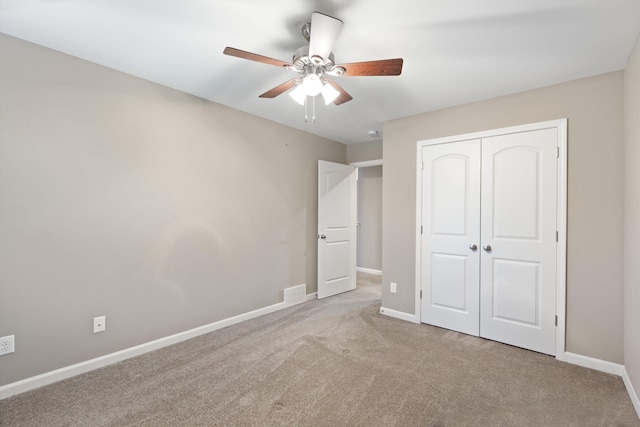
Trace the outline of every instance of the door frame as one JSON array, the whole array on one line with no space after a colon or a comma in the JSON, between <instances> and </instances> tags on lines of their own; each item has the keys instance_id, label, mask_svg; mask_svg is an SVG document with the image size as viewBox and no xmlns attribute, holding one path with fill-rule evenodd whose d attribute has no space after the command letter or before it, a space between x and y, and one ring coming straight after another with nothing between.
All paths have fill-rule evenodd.
<instances>
[{"instance_id":1,"label":"door frame","mask_svg":"<svg viewBox=\"0 0 640 427\"><path fill-rule=\"evenodd\" d=\"M352 162L348 165L356 167L356 215L358 211L357 201L358 199L358 189L359 169L361 168L377 166L383 166L383 159L377 159L373 160ZM357 254L359 249L357 242L357 234L359 223L358 218L356 218L357 223L356 224L356 271L366 272L372 274L381 275L382 271L364 269L357 266Z\"/></svg>"},{"instance_id":2,"label":"door frame","mask_svg":"<svg viewBox=\"0 0 640 427\"><path fill-rule=\"evenodd\" d=\"M416 246L415 305L415 310L417 323L422 323L421 302L421 281L422 273L421 269L422 251L421 238L422 198L422 173L423 167L422 148L431 145L450 143L468 140L485 138L509 134L553 128L557 129L558 141L557 140L558 154L556 216L557 231L558 235L556 257L556 314L557 318L556 337L556 359L564 361L565 347L566 321L566 264L567 220L567 118L560 119L465 134L418 141L417 145L416 166L416 219L415 242Z\"/></svg>"}]
</instances>

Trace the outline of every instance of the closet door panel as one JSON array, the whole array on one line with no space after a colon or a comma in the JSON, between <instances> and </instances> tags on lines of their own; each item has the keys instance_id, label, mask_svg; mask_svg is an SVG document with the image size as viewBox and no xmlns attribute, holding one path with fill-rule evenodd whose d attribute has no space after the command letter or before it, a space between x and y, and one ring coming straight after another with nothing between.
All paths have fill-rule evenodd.
<instances>
[{"instance_id":1,"label":"closet door panel","mask_svg":"<svg viewBox=\"0 0 640 427\"><path fill-rule=\"evenodd\" d=\"M422 278L421 288L423 292L421 312L423 322L474 335L479 335L479 258L478 247L479 243L480 171L480 140L423 147L423 161L421 209L423 231L421 243L422 247ZM477 246L475 250L469 247L473 245Z\"/></svg>"},{"instance_id":2,"label":"closet door panel","mask_svg":"<svg viewBox=\"0 0 640 427\"><path fill-rule=\"evenodd\" d=\"M481 265L480 335L486 338L549 354L555 355L556 227L556 194L557 160L556 155L557 129L545 129L482 139L482 144Z\"/></svg>"}]
</instances>

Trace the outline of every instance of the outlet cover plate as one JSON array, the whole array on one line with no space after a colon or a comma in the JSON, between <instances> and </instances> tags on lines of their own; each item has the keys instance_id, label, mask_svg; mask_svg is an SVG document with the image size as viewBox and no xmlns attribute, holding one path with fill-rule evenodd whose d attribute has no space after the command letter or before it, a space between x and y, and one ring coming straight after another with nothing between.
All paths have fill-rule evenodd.
<instances>
[{"instance_id":1,"label":"outlet cover plate","mask_svg":"<svg viewBox=\"0 0 640 427\"><path fill-rule=\"evenodd\" d=\"M97 333L102 332L106 330L106 316L98 316L100 317L95 317L93 320L93 333Z\"/></svg>"},{"instance_id":2,"label":"outlet cover plate","mask_svg":"<svg viewBox=\"0 0 640 427\"><path fill-rule=\"evenodd\" d=\"M0 355L3 355L13 353L15 350L15 338L14 334L9 336L1 337L0 340Z\"/></svg>"}]
</instances>

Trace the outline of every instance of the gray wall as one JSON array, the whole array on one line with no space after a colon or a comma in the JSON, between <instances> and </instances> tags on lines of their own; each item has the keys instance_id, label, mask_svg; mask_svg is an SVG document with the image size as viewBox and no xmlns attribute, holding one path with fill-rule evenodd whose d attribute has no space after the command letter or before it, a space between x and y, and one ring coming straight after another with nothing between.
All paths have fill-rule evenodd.
<instances>
[{"instance_id":1,"label":"gray wall","mask_svg":"<svg viewBox=\"0 0 640 427\"><path fill-rule=\"evenodd\" d=\"M346 162L345 146L19 40L0 34L0 310L0 336L16 334L16 353L0 357L0 386L12 382L283 301L283 288L306 283L308 293L316 291L317 160ZM107 315L107 332L92 335L92 317Z\"/></svg>"},{"instance_id":2,"label":"gray wall","mask_svg":"<svg viewBox=\"0 0 640 427\"><path fill-rule=\"evenodd\" d=\"M640 319L640 244L640 179L640 39L639 37L629 61L625 74L625 192L625 268L624 272L625 290L625 323L624 346L624 363L636 393L640 393L640 335L639 331Z\"/></svg>"},{"instance_id":3,"label":"gray wall","mask_svg":"<svg viewBox=\"0 0 640 427\"><path fill-rule=\"evenodd\" d=\"M383 143L382 140L376 140L374 141L357 143L355 144L348 144L346 147L346 154L348 163L383 159L382 158L382 147Z\"/></svg>"},{"instance_id":4,"label":"gray wall","mask_svg":"<svg viewBox=\"0 0 640 427\"><path fill-rule=\"evenodd\" d=\"M382 306L414 314L415 273L416 185L416 141L568 117L568 225L566 350L571 352L617 363L623 363L623 208L624 186L623 81L624 73L620 71L484 101L399 119L385 123L383 152L384 164L383 201L383 283ZM397 282L397 294L388 293L390 281Z\"/></svg>"},{"instance_id":5,"label":"gray wall","mask_svg":"<svg viewBox=\"0 0 640 427\"><path fill-rule=\"evenodd\" d=\"M382 270L382 190L383 170L383 166L367 166L358 169L357 199L358 213L357 217L359 224L357 231L357 266L363 268L378 270Z\"/></svg>"}]
</instances>

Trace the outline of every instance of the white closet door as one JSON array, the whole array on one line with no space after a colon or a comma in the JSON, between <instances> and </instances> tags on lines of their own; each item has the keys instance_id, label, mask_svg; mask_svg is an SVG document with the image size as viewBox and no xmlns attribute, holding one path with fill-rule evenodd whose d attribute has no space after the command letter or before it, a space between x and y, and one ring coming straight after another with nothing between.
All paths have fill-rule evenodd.
<instances>
[{"instance_id":1,"label":"white closet door","mask_svg":"<svg viewBox=\"0 0 640 427\"><path fill-rule=\"evenodd\" d=\"M420 321L473 335L479 335L479 292L480 182L480 140L474 140L450 144L432 145L423 148L422 201L422 279L421 288L423 292Z\"/></svg>"},{"instance_id":2,"label":"white closet door","mask_svg":"<svg viewBox=\"0 0 640 427\"><path fill-rule=\"evenodd\" d=\"M555 355L556 271L556 255L557 129L544 129L533 131L487 138L482 139L481 272L480 335L486 338L545 353Z\"/></svg>"}]
</instances>

